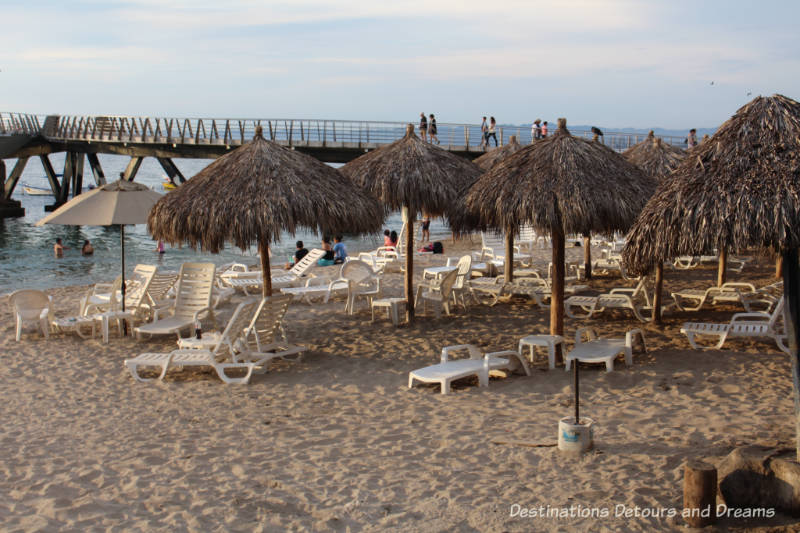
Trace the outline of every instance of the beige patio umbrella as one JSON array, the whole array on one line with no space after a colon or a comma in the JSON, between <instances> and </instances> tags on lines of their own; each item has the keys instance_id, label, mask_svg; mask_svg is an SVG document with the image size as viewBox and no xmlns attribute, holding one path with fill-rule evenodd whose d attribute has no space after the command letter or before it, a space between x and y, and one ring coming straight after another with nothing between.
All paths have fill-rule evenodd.
<instances>
[{"instance_id":1,"label":"beige patio umbrella","mask_svg":"<svg viewBox=\"0 0 800 533\"><path fill-rule=\"evenodd\" d=\"M312 157L264 139L260 125L252 141L219 158L177 189L164 196L154 207L148 219L148 228L154 237L173 244L186 243L217 254L228 241L244 251L256 242L260 254L263 280L262 292L265 297L272 293L269 254L269 244L279 241L282 231L293 235L299 226L324 233L344 232L363 233L379 231L385 214L376 201L353 185L335 169Z\"/></svg>"},{"instance_id":2,"label":"beige patio umbrella","mask_svg":"<svg viewBox=\"0 0 800 533\"><path fill-rule=\"evenodd\" d=\"M444 215L447 209L480 174L480 168L463 157L453 154L432 144L424 142L415 135L413 125L409 124L404 138L365 154L343 166L340 170L354 183L378 199L387 207L394 210L407 209L406 269L405 274L405 296L407 300L407 319L412 322L414 314L413 269L413 222L418 212L423 211L432 216Z\"/></svg>"},{"instance_id":3,"label":"beige patio umbrella","mask_svg":"<svg viewBox=\"0 0 800 533\"><path fill-rule=\"evenodd\" d=\"M37 222L36 227L46 224L120 226L122 288L121 289L122 310L125 311L125 248L124 225L129 224L138 224L145 223L151 209L162 196L144 185L120 179L117 181L103 185L88 192L80 194Z\"/></svg>"},{"instance_id":4,"label":"beige patio umbrella","mask_svg":"<svg viewBox=\"0 0 800 533\"><path fill-rule=\"evenodd\" d=\"M678 165L686 156L686 151L662 142L662 139L654 136L652 129L646 139L625 151L623 155L627 160L636 165L646 173L659 182L664 180ZM655 323L661 323L661 312L663 280L663 262L655 264L655 283L652 316Z\"/></svg>"},{"instance_id":5,"label":"beige patio umbrella","mask_svg":"<svg viewBox=\"0 0 800 533\"><path fill-rule=\"evenodd\" d=\"M738 252L753 247L770 248L783 256L784 293L786 306L786 327L791 355L795 402L798 459L800 460L800 362L798 358L798 335L800 331L800 266L797 259L800 246L800 103L778 94L768 97L758 97L741 108L709 139L690 151L687 157L659 186L631 229L623 255L627 266L633 273L647 273L658 263L676 256L708 253L714 249Z\"/></svg>"}]
</instances>

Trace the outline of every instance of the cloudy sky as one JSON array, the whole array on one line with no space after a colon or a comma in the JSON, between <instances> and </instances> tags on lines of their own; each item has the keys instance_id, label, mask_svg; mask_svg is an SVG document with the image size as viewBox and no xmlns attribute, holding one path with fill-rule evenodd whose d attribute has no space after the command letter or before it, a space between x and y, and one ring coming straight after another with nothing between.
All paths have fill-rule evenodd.
<instances>
[{"instance_id":1,"label":"cloudy sky","mask_svg":"<svg viewBox=\"0 0 800 533\"><path fill-rule=\"evenodd\" d=\"M421 111L436 114L439 122L478 122L481 115L495 115L500 123L520 123L566 116L570 122L611 127L716 127L755 95L781 93L800 100L800 1L788 1L465 0L346 0L326 1L168 0L0 2L4 30L0 34L0 110L68 114L111 114L235 118L323 118L373 120L415 120Z\"/></svg>"}]
</instances>

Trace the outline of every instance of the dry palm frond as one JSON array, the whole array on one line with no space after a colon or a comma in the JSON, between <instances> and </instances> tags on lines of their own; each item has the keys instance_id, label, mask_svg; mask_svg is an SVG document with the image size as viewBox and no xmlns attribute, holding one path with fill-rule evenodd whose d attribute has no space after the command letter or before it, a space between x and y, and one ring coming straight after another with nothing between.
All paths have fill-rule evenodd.
<instances>
[{"instance_id":1,"label":"dry palm frond","mask_svg":"<svg viewBox=\"0 0 800 533\"><path fill-rule=\"evenodd\" d=\"M629 269L637 273L647 272L659 261L686 254L704 254L723 248L735 253L751 247L767 247L780 253L800 246L800 103L780 95L758 97L740 109L709 139L691 150L686 158L659 186L631 230L623 254Z\"/></svg>"},{"instance_id":2,"label":"dry palm frond","mask_svg":"<svg viewBox=\"0 0 800 533\"><path fill-rule=\"evenodd\" d=\"M514 228L530 223L538 232L549 233L554 229L570 233L609 233L629 227L655 188L655 181L605 145L572 136L566 128L566 120L560 118L559 129L552 136L525 147L498 162L473 185L467 197L467 205L479 218L481 224L499 228Z\"/></svg>"},{"instance_id":3,"label":"dry palm frond","mask_svg":"<svg viewBox=\"0 0 800 533\"><path fill-rule=\"evenodd\" d=\"M636 165L650 176L658 180L662 179L676 168L686 155L685 151L671 145L663 143L661 138L655 137L653 131L650 131L646 139L625 151L623 155L628 161Z\"/></svg>"},{"instance_id":4,"label":"dry palm frond","mask_svg":"<svg viewBox=\"0 0 800 533\"><path fill-rule=\"evenodd\" d=\"M174 191L164 196L151 210L147 226L153 237L174 244L185 243L215 253L219 252L227 240L244 250L254 242L267 243L278 241L283 230L293 234L300 227L323 232L370 232L379 230L385 214L376 201L355 187L335 169L309 156L264 139L259 127L253 141L218 159Z\"/></svg>"}]
</instances>

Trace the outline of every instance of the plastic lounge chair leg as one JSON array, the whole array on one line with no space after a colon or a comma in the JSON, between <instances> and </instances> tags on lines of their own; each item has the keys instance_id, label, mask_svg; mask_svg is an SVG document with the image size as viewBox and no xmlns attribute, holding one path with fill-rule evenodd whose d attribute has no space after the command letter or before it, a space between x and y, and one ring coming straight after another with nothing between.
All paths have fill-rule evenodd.
<instances>
[{"instance_id":1,"label":"plastic lounge chair leg","mask_svg":"<svg viewBox=\"0 0 800 533\"><path fill-rule=\"evenodd\" d=\"M613 359L608 359L605 364L606 366L606 370L607 372L611 372L613 371L614 361Z\"/></svg>"},{"instance_id":2,"label":"plastic lounge chair leg","mask_svg":"<svg viewBox=\"0 0 800 533\"><path fill-rule=\"evenodd\" d=\"M449 394L450 390L450 380L448 379L443 379L441 382L441 394Z\"/></svg>"},{"instance_id":3,"label":"plastic lounge chair leg","mask_svg":"<svg viewBox=\"0 0 800 533\"><path fill-rule=\"evenodd\" d=\"M549 367L551 370L555 369L555 344L556 343L552 342L548 344L548 355ZM533 351L533 346L531 346L531 351Z\"/></svg>"},{"instance_id":4,"label":"plastic lounge chair leg","mask_svg":"<svg viewBox=\"0 0 800 533\"><path fill-rule=\"evenodd\" d=\"M16 335L16 341L20 341L21 337L22 329L22 322L21 318L17 315Z\"/></svg>"},{"instance_id":5,"label":"plastic lounge chair leg","mask_svg":"<svg viewBox=\"0 0 800 533\"><path fill-rule=\"evenodd\" d=\"M226 375L225 370L229 368L242 368L242 364L219 364L214 367L221 380L227 384L248 384L255 366L252 362L247 364L248 369L246 375L240 378L231 378Z\"/></svg>"}]
</instances>

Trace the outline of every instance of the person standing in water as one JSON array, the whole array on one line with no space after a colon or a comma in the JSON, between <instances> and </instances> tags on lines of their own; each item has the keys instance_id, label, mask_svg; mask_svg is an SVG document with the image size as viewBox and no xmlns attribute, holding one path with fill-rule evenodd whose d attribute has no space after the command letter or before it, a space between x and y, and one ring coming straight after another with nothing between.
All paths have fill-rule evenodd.
<instances>
[{"instance_id":1,"label":"person standing in water","mask_svg":"<svg viewBox=\"0 0 800 533\"><path fill-rule=\"evenodd\" d=\"M81 250L81 254L84 256L88 256L93 255L94 250L92 245L89 240L85 240Z\"/></svg>"},{"instance_id":2,"label":"person standing in water","mask_svg":"<svg viewBox=\"0 0 800 533\"><path fill-rule=\"evenodd\" d=\"M63 258L64 252L64 250L67 250L68 248L63 246L61 238L57 238L55 243L54 246L54 254L56 258Z\"/></svg>"}]
</instances>

